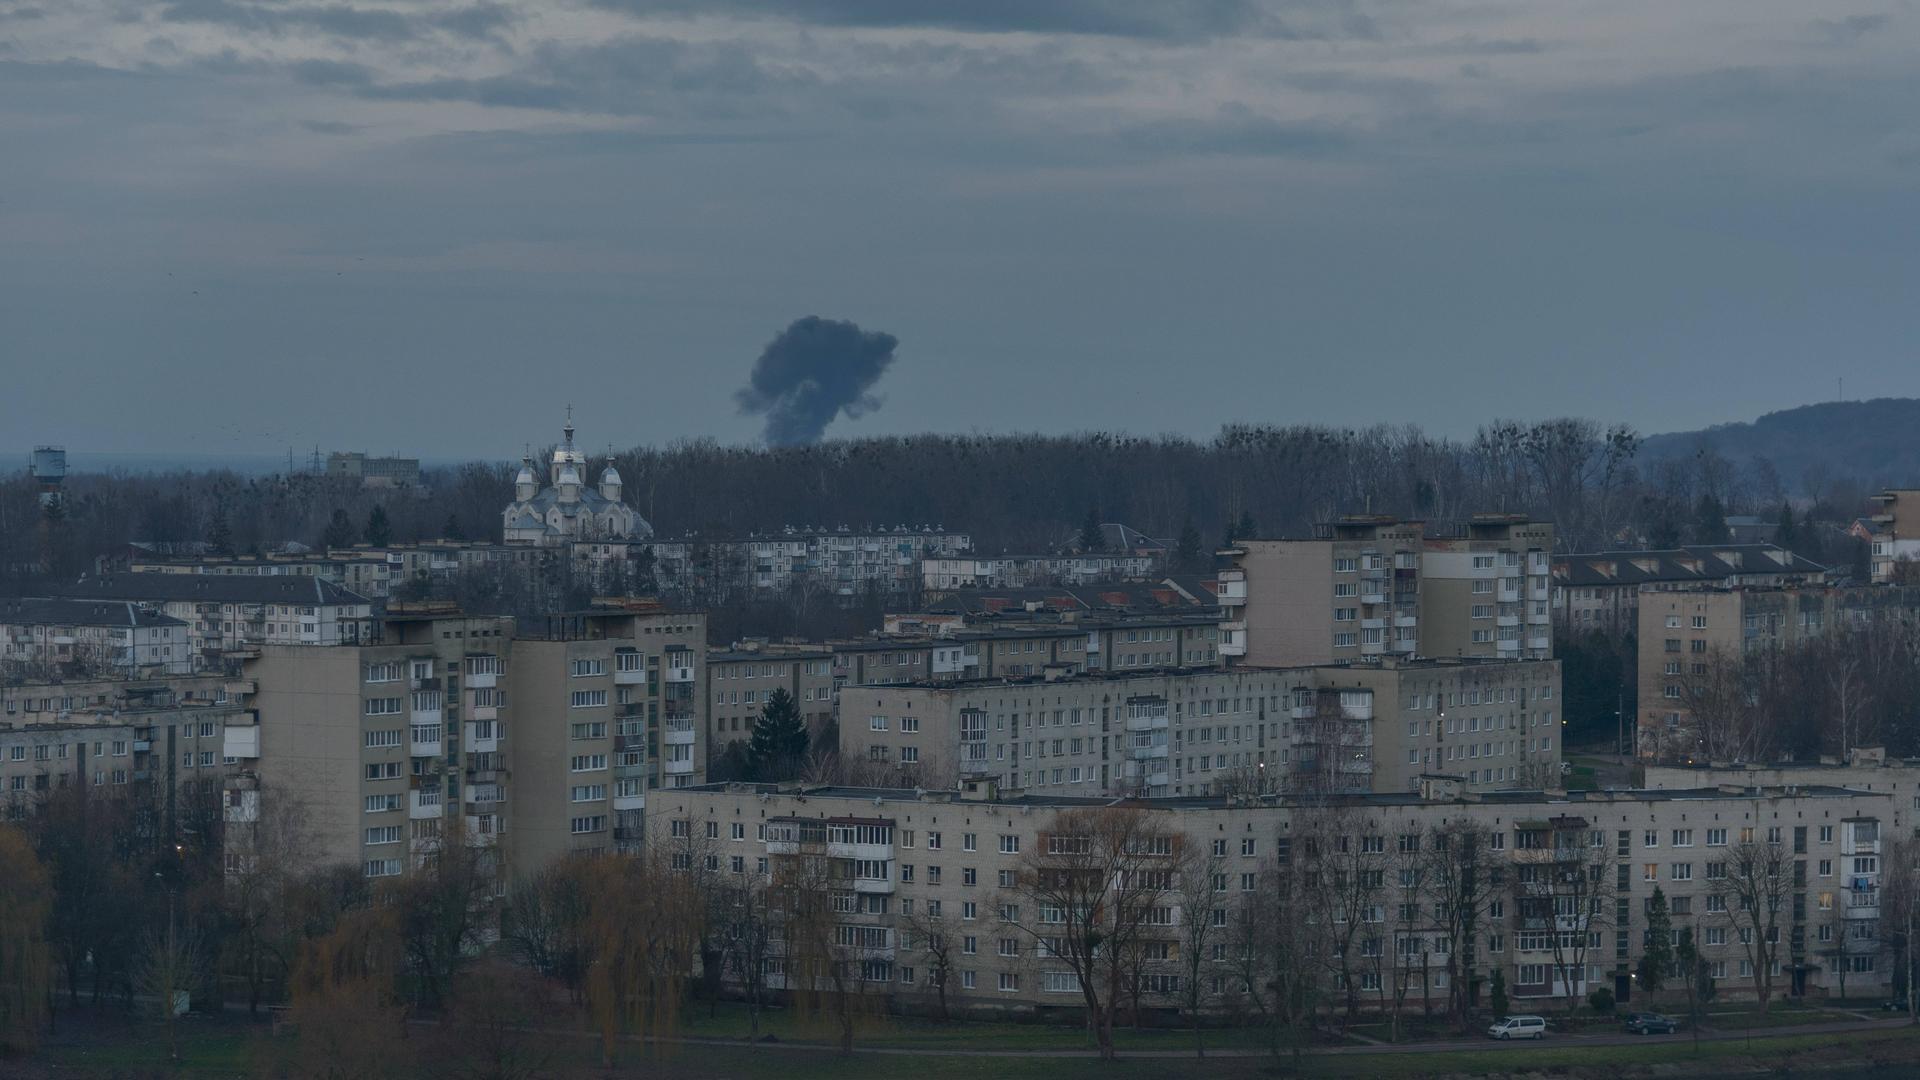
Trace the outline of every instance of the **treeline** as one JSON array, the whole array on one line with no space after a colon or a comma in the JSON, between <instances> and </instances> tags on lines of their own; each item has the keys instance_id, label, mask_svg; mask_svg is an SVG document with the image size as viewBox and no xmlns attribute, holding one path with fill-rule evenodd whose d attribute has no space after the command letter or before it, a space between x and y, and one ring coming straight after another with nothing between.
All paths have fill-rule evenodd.
<instances>
[{"instance_id":1,"label":"treeline","mask_svg":"<svg viewBox=\"0 0 1920 1080\"><path fill-rule=\"evenodd\" d=\"M1299 534L1315 522L1346 513L1376 511L1445 521L1481 511L1526 512L1554 520L1564 549L1576 550L1642 542L1657 546L1699 539L1734 512L1779 516L1792 488L1799 496L1786 524L1817 546L1864 508L1865 484L1829 474L1784 479L1762 455L1729 461L1704 441L1692 456L1641 464L1635 432L1584 420L1489 423L1468 441L1431 436L1413 427L1228 426L1211 440L1110 434L972 436L926 435L836 441L802 447L758 448L693 440L617 453L627 498L663 535L732 535L797 526L944 526L969 530L982 551L1053 549L1077 533L1089 514L1170 538L1192 529L1208 544L1249 527L1259 535ZM316 547L345 540L497 539L516 465L475 463L424 471L419 487L385 491L311 474L247 478L228 473L77 474L67 478L64 511L51 519L42 513L24 473L0 482L0 568L14 572L43 563L57 573L77 572L133 541L207 544L219 552L256 553L290 540Z\"/></svg>"}]
</instances>

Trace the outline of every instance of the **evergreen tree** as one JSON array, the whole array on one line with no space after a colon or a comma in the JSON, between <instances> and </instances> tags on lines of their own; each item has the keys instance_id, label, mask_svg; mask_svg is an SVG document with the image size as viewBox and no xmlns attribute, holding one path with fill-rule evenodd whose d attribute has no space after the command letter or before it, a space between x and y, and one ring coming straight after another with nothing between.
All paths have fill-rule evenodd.
<instances>
[{"instance_id":1,"label":"evergreen tree","mask_svg":"<svg viewBox=\"0 0 1920 1080\"><path fill-rule=\"evenodd\" d=\"M374 547L385 547L392 542L392 530L389 518L383 506L375 505L370 512L366 524L364 536L367 543Z\"/></svg>"},{"instance_id":2,"label":"evergreen tree","mask_svg":"<svg viewBox=\"0 0 1920 1080\"><path fill-rule=\"evenodd\" d=\"M1793 512L1789 504L1783 502L1780 509L1772 542L1779 547L1797 553L1799 537Z\"/></svg>"},{"instance_id":3,"label":"evergreen tree","mask_svg":"<svg viewBox=\"0 0 1920 1080\"><path fill-rule=\"evenodd\" d=\"M226 508L222 506L216 508L210 517L207 532L207 543L211 553L219 555L233 555L233 539L227 516Z\"/></svg>"},{"instance_id":4,"label":"evergreen tree","mask_svg":"<svg viewBox=\"0 0 1920 1080\"><path fill-rule=\"evenodd\" d=\"M1692 542L1698 544L1725 544L1728 536L1724 507L1720 501L1710 494L1702 494L1696 503L1691 524Z\"/></svg>"},{"instance_id":5,"label":"evergreen tree","mask_svg":"<svg viewBox=\"0 0 1920 1080\"><path fill-rule=\"evenodd\" d=\"M1206 560L1200 535L1189 518L1184 524L1178 538L1174 554L1174 564L1177 569L1188 572L1196 572L1205 569Z\"/></svg>"},{"instance_id":6,"label":"evergreen tree","mask_svg":"<svg viewBox=\"0 0 1920 1080\"><path fill-rule=\"evenodd\" d=\"M1507 1013L1510 1005L1503 969L1496 966L1493 972L1489 997L1489 1003L1495 1018L1504 1017Z\"/></svg>"},{"instance_id":7,"label":"evergreen tree","mask_svg":"<svg viewBox=\"0 0 1920 1080\"><path fill-rule=\"evenodd\" d=\"M350 518L345 509L335 509L322 534L321 541L324 548L344 548L351 547L354 541L354 529Z\"/></svg>"},{"instance_id":8,"label":"evergreen tree","mask_svg":"<svg viewBox=\"0 0 1920 1080\"><path fill-rule=\"evenodd\" d=\"M1827 545L1823 540L1822 530L1815 520L1813 510L1809 507L1804 516L1797 537L1799 546L1793 549L1795 553L1816 562L1824 564L1828 558Z\"/></svg>"},{"instance_id":9,"label":"evergreen tree","mask_svg":"<svg viewBox=\"0 0 1920 1080\"><path fill-rule=\"evenodd\" d=\"M466 539L458 514L454 512L450 512L441 530L442 537L449 540L462 541Z\"/></svg>"},{"instance_id":10,"label":"evergreen tree","mask_svg":"<svg viewBox=\"0 0 1920 1080\"><path fill-rule=\"evenodd\" d=\"M1681 528L1675 506L1668 499L1654 500L1650 499L1647 504L1645 518L1645 537L1648 548L1654 550L1668 550L1679 546L1681 538Z\"/></svg>"},{"instance_id":11,"label":"evergreen tree","mask_svg":"<svg viewBox=\"0 0 1920 1080\"><path fill-rule=\"evenodd\" d=\"M1257 533L1254 519L1249 510L1243 510L1234 529L1235 537L1239 539L1256 539Z\"/></svg>"},{"instance_id":12,"label":"evergreen tree","mask_svg":"<svg viewBox=\"0 0 1920 1080\"><path fill-rule=\"evenodd\" d=\"M809 739L805 724L791 694L783 688L771 692L754 725L748 745L748 752L757 778L764 781L790 778L797 771L807 752Z\"/></svg>"},{"instance_id":13,"label":"evergreen tree","mask_svg":"<svg viewBox=\"0 0 1920 1080\"><path fill-rule=\"evenodd\" d=\"M1671 922L1667 899L1657 885L1648 903L1646 930L1647 939L1638 967L1640 987L1647 992L1656 992L1662 989L1665 979L1674 969L1674 953Z\"/></svg>"},{"instance_id":14,"label":"evergreen tree","mask_svg":"<svg viewBox=\"0 0 1920 1080\"><path fill-rule=\"evenodd\" d=\"M1083 552L1098 552L1104 548L1099 509L1095 507L1089 509L1080 531L1077 543Z\"/></svg>"}]
</instances>

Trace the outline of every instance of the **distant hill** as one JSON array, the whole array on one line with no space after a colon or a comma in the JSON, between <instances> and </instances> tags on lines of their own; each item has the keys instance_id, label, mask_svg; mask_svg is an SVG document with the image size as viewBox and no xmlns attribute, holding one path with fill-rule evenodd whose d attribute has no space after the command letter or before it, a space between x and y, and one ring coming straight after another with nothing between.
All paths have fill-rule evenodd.
<instances>
[{"instance_id":1,"label":"distant hill","mask_svg":"<svg viewBox=\"0 0 1920 1080\"><path fill-rule=\"evenodd\" d=\"M1717 425L1703 430L1646 436L1640 455L1641 464L1688 456L1705 444L1736 465L1755 457L1767 457L1789 489L1800 490L1809 467L1824 466L1833 477L1852 476L1871 486L1920 484L1920 398L1879 398L1874 400L1813 404L1766 414L1752 422Z\"/></svg>"}]
</instances>

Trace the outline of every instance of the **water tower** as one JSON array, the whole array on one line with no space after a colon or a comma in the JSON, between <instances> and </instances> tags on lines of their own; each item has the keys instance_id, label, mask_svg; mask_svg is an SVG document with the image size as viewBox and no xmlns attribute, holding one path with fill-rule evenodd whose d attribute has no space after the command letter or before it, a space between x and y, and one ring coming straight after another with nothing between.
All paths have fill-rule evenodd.
<instances>
[{"instance_id":1,"label":"water tower","mask_svg":"<svg viewBox=\"0 0 1920 1080\"><path fill-rule=\"evenodd\" d=\"M30 458L30 473L37 485L41 506L46 507L59 503L61 499L61 485L67 472L65 448L56 446L39 446L34 449Z\"/></svg>"}]
</instances>

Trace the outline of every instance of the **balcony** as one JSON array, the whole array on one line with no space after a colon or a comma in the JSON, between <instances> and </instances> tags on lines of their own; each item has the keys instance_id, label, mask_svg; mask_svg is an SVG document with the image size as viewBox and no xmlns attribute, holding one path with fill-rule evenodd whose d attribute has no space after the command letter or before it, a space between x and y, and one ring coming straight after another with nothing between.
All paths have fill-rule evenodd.
<instances>
[{"instance_id":1,"label":"balcony","mask_svg":"<svg viewBox=\"0 0 1920 1080\"><path fill-rule=\"evenodd\" d=\"M1538 651L1543 651L1550 648L1550 637L1546 636L1540 636L1527 639L1527 646L1529 650Z\"/></svg>"},{"instance_id":2,"label":"balcony","mask_svg":"<svg viewBox=\"0 0 1920 1080\"><path fill-rule=\"evenodd\" d=\"M479 689L494 688L497 684L498 674L493 672L479 673L470 672L465 677L465 684L468 688Z\"/></svg>"},{"instance_id":3,"label":"balcony","mask_svg":"<svg viewBox=\"0 0 1920 1080\"><path fill-rule=\"evenodd\" d=\"M617 668L614 674L614 682L618 685L633 685L644 684L647 680L647 673L644 667L637 666L630 668Z\"/></svg>"},{"instance_id":4,"label":"balcony","mask_svg":"<svg viewBox=\"0 0 1920 1080\"><path fill-rule=\"evenodd\" d=\"M691 746L695 740L695 726L691 721L683 720L670 720L663 725L663 743L670 746L677 745Z\"/></svg>"},{"instance_id":5,"label":"balcony","mask_svg":"<svg viewBox=\"0 0 1920 1080\"><path fill-rule=\"evenodd\" d=\"M1385 618L1378 617L1362 618L1360 622L1362 629L1381 630L1386 628L1388 622Z\"/></svg>"},{"instance_id":6,"label":"balcony","mask_svg":"<svg viewBox=\"0 0 1920 1080\"><path fill-rule=\"evenodd\" d=\"M1152 715L1138 717L1131 715L1127 716L1125 722L1125 730L1129 732L1142 732L1167 729L1169 725L1169 718L1163 712Z\"/></svg>"},{"instance_id":7,"label":"balcony","mask_svg":"<svg viewBox=\"0 0 1920 1080\"><path fill-rule=\"evenodd\" d=\"M870 894L889 895L894 892L894 882L890 879L854 878L853 882L854 892L862 894Z\"/></svg>"},{"instance_id":8,"label":"balcony","mask_svg":"<svg viewBox=\"0 0 1920 1080\"><path fill-rule=\"evenodd\" d=\"M1134 760L1144 761L1155 759L1166 759L1169 755L1169 747L1163 743L1158 745L1129 747L1129 754Z\"/></svg>"},{"instance_id":9,"label":"balcony","mask_svg":"<svg viewBox=\"0 0 1920 1080\"><path fill-rule=\"evenodd\" d=\"M690 757L682 760L667 760L664 764L664 772L669 775L690 775L694 770L694 763Z\"/></svg>"},{"instance_id":10,"label":"balcony","mask_svg":"<svg viewBox=\"0 0 1920 1080\"><path fill-rule=\"evenodd\" d=\"M1221 606L1239 606L1247 603L1247 584L1244 571L1222 571L1217 578L1217 599Z\"/></svg>"},{"instance_id":11,"label":"balcony","mask_svg":"<svg viewBox=\"0 0 1920 1080\"><path fill-rule=\"evenodd\" d=\"M414 790L409 793L408 808L409 819L424 820L441 818L444 814L443 791L435 790Z\"/></svg>"},{"instance_id":12,"label":"balcony","mask_svg":"<svg viewBox=\"0 0 1920 1080\"><path fill-rule=\"evenodd\" d=\"M260 757L260 729L256 726L227 726L223 732L223 756L230 758L247 759L256 759Z\"/></svg>"},{"instance_id":13,"label":"balcony","mask_svg":"<svg viewBox=\"0 0 1920 1080\"><path fill-rule=\"evenodd\" d=\"M616 794L611 798L614 811L637 811L644 810L645 802L645 797L643 793L636 793L626 795Z\"/></svg>"},{"instance_id":14,"label":"balcony","mask_svg":"<svg viewBox=\"0 0 1920 1080\"><path fill-rule=\"evenodd\" d=\"M664 681L668 683L692 683L694 679L694 664L690 658L680 662L670 662L665 668Z\"/></svg>"},{"instance_id":15,"label":"balcony","mask_svg":"<svg viewBox=\"0 0 1920 1080\"><path fill-rule=\"evenodd\" d=\"M891 862L894 857L894 845L890 843L866 843L829 841L825 847L829 857L848 859Z\"/></svg>"},{"instance_id":16,"label":"balcony","mask_svg":"<svg viewBox=\"0 0 1920 1080\"><path fill-rule=\"evenodd\" d=\"M257 683L253 680L227 680L222 688L229 698L239 698L257 693Z\"/></svg>"},{"instance_id":17,"label":"balcony","mask_svg":"<svg viewBox=\"0 0 1920 1080\"><path fill-rule=\"evenodd\" d=\"M1417 626L1418 621L1417 616L1411 615L1397 615L1394 620L1394 626L1401 628L1411 628Z\"/></svg>"},{"instance_id":18,"label":"balcony","mask_svg":"<svg viewBox=\"0 0 1920 1080\"><path fill-rule=\"evenodd\" d=\"M499 706L476 706L471 707L469 711L469 719L476 720L485 720L489 721L498 719Z\"/></svg>"},{"instance_id":19,"label":"balcony","mask_svg":"<svg viewBox=\"0 0 1920 1080\"><path fill-rule=\"evenodd\" d=\"M435 707L424 709L412 709L410 715L410 723L415 726L436 725L442 724L444 717L443 708Z\"/></svg>"},{"instance_id":20,"label":"balcony","mask_svg":"<svg viewBox=\"0 0 1920 1080\"><path fill-rule=\"evenodd\" d=\"M1518 615L1508 614L1503 614L1496 617L1496 625L1500 627L1514 628L1520 626L1522 621L1522 617Z\"/></svg>"},{"instance_id":21,"label":"balcony","mask_svg":"<svg viewBox=\"0 0 1920 1080\"><path fill-rule=\"evenodd\" d=\"M409 756L420 757L438 756L444 750L444 741L443 730L440 724L435 723L428 725L415 725L409 728Z\"/></svg>"},{"instance_id":22,"label":"balcony","mask_svg":"<svg viewBox=\"0 0 1920 1080\"><path fill-rule=\"evenodd\" d=\"M496 823L493 831L481 832L479 818L474 816L467 816L464 820L464 835L467 845L475 847L493 847L497 845L501 830Z\"/></svg>"},{"instance_id":23,"label":"balcony","mask_svg":"<svg viewBox=\"0 0 1920 1080\"><path fill-rule=\"evenodd\" d=\"M1497 590L1496 600L1501 603L1518 603L1523 599L1522 592L1519 588L1511 588L1505 587L1505 582L1501 582L1502 587Z\"/></svg>"},{"instance_id":24,"label":"balcony","mask_svg":"<svg viewBox=\"0 0 1920 1080\"><path fill-rule=\"evenodd\" d=\"M1247 626L1244 621L1230 621L1219 624L1220 639L1219 650L1222 655L1231 656L1242 656L1246 654Z\"/></svg>"},{"instance_id":25,"label":"balcony","mask_svg":"<svg viewBox=\"0 0 1920 1080\"><path fill-rule=\"evenodd\" d=\"M1383 588L1368 582L1362 586L1359 598L1361 603L1365 605L1378 605L1387 603L1388 594Z\"/></svg>"}]
</instances>

